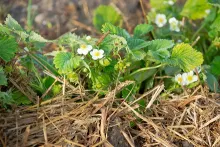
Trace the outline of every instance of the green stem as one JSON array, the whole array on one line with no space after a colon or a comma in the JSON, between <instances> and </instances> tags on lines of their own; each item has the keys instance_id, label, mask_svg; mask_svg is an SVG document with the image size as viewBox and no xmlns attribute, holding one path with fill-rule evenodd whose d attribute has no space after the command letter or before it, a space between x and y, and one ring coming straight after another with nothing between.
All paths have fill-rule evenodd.
<instances>
[{"instance_id":1,"label":"green stem","mask_svg":"<svg viewBox=\"0 0 220 147\"><path fill-rule=\"evenodd\" d=\"M31 30L32 24L31 16L32 14L31 15L32 7L32 0L30 0L28 1L27 14L27 25L29 30Z\"/></svg>"},{"instance_id":2,"label":"green stem","mask_svg":"<svg viewBox=\"0 0 220 147\"><path fill-rule=\"evenodd\" d=\"M147 67L139 69L131 73L129 76L132 76L139 72L146 71L147 70L154 69L164 66L166 64L162 64L152 67Z\"/></svg>"},{"instance_id":3,"label":"green stem","mask_svg":"<svg viewBox=\"0 0 220 147\"><path fill-rule=\"evenodd\" d=\"M192 41L194 41L197 36L200 32L206 25L207 23L206 22L202 24L199 28L194 34L192 38Z\"/></svg>"}]
</instances>

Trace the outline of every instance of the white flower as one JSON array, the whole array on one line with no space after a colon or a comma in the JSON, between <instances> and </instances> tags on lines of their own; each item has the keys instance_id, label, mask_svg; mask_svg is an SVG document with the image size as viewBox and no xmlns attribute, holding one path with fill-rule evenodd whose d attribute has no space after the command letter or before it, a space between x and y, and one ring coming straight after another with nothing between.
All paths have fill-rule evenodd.
<instances>
[{"instance_id":1,"label":"white flower","mask_svg":"<svg viewBox=\"0 0 220 147\"><path fill-rule=\"evenodd\" d=\"M87 36L86 39L88 41L92 40L91 39L91 36Z\"/></svg>"},{"instance_id":2,"label":"white flower","mask_svg":"<svg viewBox=\"0 0 220 147\"><path fill-rule=\"evenodd\" d=\"M80 46L81 47L77 49L77 53L80 54L87 55L89 51L93 50L92 49L92 46L90 45L86 45L84 44Z\"/></svg>"},{"instance_id":3,"label":"white flower","mask_svg":"<svg viewBox=\"0 0 220 147\"><path fill-rule=\"evenodd\" d=\"M182 76L186 83L186 85L190 84L198 80L198 76L196 75L194 75L193 71L189 71L191 72L185 73L184 72Z\"/></svg>"},{"instance_id":4,"label":"white flower","mask_svg":"<svg viewBox=\"0 0 220 147\"><path fill-rule=\"evenodd\" d=\"M104 54L104 50L93 49L90 53L92 57L93 60L95 60L103 58Z\"/></svg>"},{"instance_id":5,"label":"white flower","mask_svg":"<svg viewBox=\"0 0 220 147\"><path fill-rule=\"evenodd\" d=\"M173 17L169 19L170 29L172 31L174 31L179 32L180 30L179 25L179 21L174 17Z\"/></svg>"},{"instance_id":6,"label":"white flower","mask_svg":"<svg viewBox=\"0 0 220 147\"><path fill-rule=\"evenodd\" d=\"M186 85L186 81L185 80L181 74L179 74L175 76L175 80L178 84L182 85Z\"/></svg>"},{"instance_id":7,"label":"white flower","mask_svg":"<svg viewBox=\"0 0 220 147\"><path fill-rule=\"evenodd\" d=\"M157 14L156 17L155 22L158 27L163 27L167 22L166 16L163 14Z\"/></svg>"},{"instance_id":8,"label":"white flower","mask_svg":"<svg viewBox=\"0 0 220 147\"><path fill-rule=\"evenodd\" d=\"M210 9L206 9L205 12L207 15L212 11Z\"/></svg>"},{"instance_id":9,"label":"white flower","mask_svg":"<svg viewBox=\"0 0 220 147\"><path fill-rule=\"evenodd\" d=\"M168 0L167 4L168 3L170 5L174 5L174 1L170 0Z\"/></svg>"}]
</instances>

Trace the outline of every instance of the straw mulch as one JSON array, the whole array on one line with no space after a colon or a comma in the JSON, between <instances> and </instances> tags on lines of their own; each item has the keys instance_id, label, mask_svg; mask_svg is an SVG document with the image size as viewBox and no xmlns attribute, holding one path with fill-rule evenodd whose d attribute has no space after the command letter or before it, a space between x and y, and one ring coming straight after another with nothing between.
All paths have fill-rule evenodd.
<instances>
[{"instance_id":1,"label":"straw mulch","mask_svg":"<svg viewBox=\"0 0 220 147\"><path fill-rule=\"evenodd\" d=\"M136 100L130 103L116 97L115 95L120 92L122 88L134 82L127 81L119 84L116 88L111 91L103 98L98 97L98 94L88 94L88 91L76 89L67 91L64 96L61 95L49 100L42 102L40 106L36 105L32 106L19 108L12 112L0 112L0 146L5 147L39 146L52 147L81 147L88 146L94 147L99 146L114 147L124 147L135 146L140 147L144 146L167 147L210 147L220 147L220 100L218 94L209 94L206 89L199 86L193 92L187 91L188 94L178 95L171 95L166 99L159 95L164 91L164 85L159 85L142 95L138 95ZM143 99L147 102L147 106L141 112L138 103L139 99ZM131 122L136 125L131 126Z\"/></svg>"}]
</instances>

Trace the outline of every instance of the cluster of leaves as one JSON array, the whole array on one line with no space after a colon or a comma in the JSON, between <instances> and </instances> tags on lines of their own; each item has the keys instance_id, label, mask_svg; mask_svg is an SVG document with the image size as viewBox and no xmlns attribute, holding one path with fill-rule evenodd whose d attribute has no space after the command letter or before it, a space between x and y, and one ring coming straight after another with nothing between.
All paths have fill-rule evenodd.
<instances>
[{"instance_id":1,"label":"cluster of leaves","mask_svg":"<svg viewBox=\"0 0 220 147\"><path fill-rule=\"evenodd\" d=\"M150 3L154 9L146 16L149 23L138 24L134 29L133 33L129 34L126 30L120 27L123 23L122 17L118 11L112 6L100 6L95 10L93 21L94 25L103 35L101 40L92 37L84 36L80 37L75 34L71 33L64 34L56 40L48 40L33 31L24 30L9 14L4 25L0 24L0 62L3 63L0 67L0 103L4 106L15 104L28 104L32 103L25 94L12 87L7 79L14 75L12 68L17 67L20 75L29 79L29 85L38 96L45 98L49 98L59 93L61 89L61 83L46 75L38 71L47 70L52 77L56 77L60 79L66 79L70 84L77 85L81 84L87 89L100 91L104 94L110 88L114 87L119 81L134 80L136 83L125 88L121 93L123 97L129 100L133 100L133 95L153 87L154 84L159 81L154 77L167 75L172 77L182 71L188 72L203 64L203 72L199 75L204 79L200 80L207 82L212 91L219 91L218 81L220 74L219 70L220 66L220 59L219 50L220 44L219 31L220 14L218 1L210 0L188 0L181 9L179 5L175 8L168 5L160 5L166 0L151 0ZM186 18L180 32L171 32L168 27L158 28L154 25L155 15L158 13L163 13L170 18L175 17L181 20L184 16ZM90 53L81 55L78 51L81 47L92 46L92 49L103 50L105 55L100 58L94 59ZM59 50L43 55L41 51L44 45L49 42L59 45ZM164 80L166 88L171 92L181 87L174 81L174 78ZM200 28L195 27L193 20L202 19L206 16ZM212 11L208 14L204 11L208 9ZM200 40L195 41L197 36L200 36ZM25 48L20 48L21 42ZM190 87L195 86L195 84L188 86ZM145 105L141 101L140 105ZM49 93L47 89L51 89ZM182 40L181 43L177 40ZM45 92L48 92L45 97Z\"/></svg>"},{"instance_id":2,"label":"cluster of leaves","mask_svg":"<svg viewBox=\"0 0 220 147\"><path fill-rule=\"evenodd\" d=\"M21 83L22 88L30 87L34 89L34 91L39 96L43 95L46 91L53 83L54 79L47 77L41 76L41 72L40 74L39 71L42 67L46 67L48 69L52 72L58 73L54 67L53 68L41 53L40 55L40 48L44 46L46 42L52 42L45 39L35 32L33 31L24 30L18 23L17 21L13 19L10 15L8 15L4 24L0 24L0 63L1 61L0 70L0 103L3 107L7 107L10 105L17 105L30 104L34 102L26 95L25 91L21 91L15 86L13 86L13 83L9 82L9 78L21 78L28 81L27 85L22 85ZM55 83L52 88L52 92L48 94L45 98L51 97L59 93L60 84ZM26 48L20 48L19 44L23 44ZM17 87L19 84L17 82ZM17 41L19 38L19 42Z\"/></svg>"},{"instance_id":3,"label":"cluster of leaves","mask_svg":"<svg viewBox=\"0 0 220 147\"><path fill-rule=\"evenodd\" d=\"M219 44L219 38L220 32L219 28L220 22L220 10L219 12L220 2L217 0L187 0L183 6L182 2L173 0L173 5L165 4L167 5L158 5L158 3L164 3L166 0L159 0L157 1L151 0L150 3L152 7L153 7L151 11L148 15L148 20L153 23L155 19L156 14L160 13L164 14L169 18L174 17L181 21L180 32L171 32L167 26L153 30L154 35L160 38L170 38L177 42L183 42L187 43L192 44L195 49L203 53L204 58L204 62L202 68L203 74L203 78L208 84L209 88L213 91L218 92L220 91L219 82L220 77L219 70L220 64L219 59L220 55Z\"/></svg>"}]
</instances>

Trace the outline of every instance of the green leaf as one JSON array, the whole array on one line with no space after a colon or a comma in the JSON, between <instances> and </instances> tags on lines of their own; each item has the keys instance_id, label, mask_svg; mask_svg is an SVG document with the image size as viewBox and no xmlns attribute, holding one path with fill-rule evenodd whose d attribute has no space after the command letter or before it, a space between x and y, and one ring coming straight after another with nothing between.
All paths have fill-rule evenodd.
<instances>
[{"instance_id":1,"label":"green leaf","mask_svg":"<svg viewBox=\"0 0 220 147\"><path fill-rule=\"evenodd\" d=\"M208 85L210 90L214 92L220 92L220 87L217 79L214 75L209 72L207 72L206 75L207 78L206 81Z\"/></svg>"},{"instance_id":2,"label":"green leaf","mask_svg":"<svg viewBox=\"0 0 220 147\"><path fill-rule=\"evenodd\" d=\"M14 101L12 97L12 93L11 90L6 91L8 92L1 92L0 90L0 105L1 103L3 107L7 108L8 105L10 105L14 104Z\"/></svg>"},{"instance_id":3,"label":"green leaf","mask_svg":"<svg viewBox=\"0 0 220 147\"><path fill-rule=\"evenodd\" d=\"M1 39L0 37L0 58L2 58L5 62L9 62L14 56L17 50L17 46L18 46L16 41L15 38L7 36L1 36L0 34Z\"/></svg>"},{"instance_id":4,"label":"green leaf","mask_svg":"<svg viewBox=\"0 0 220 147\"><path fill-rule=\"evenodd\" d=\"M211 72L216 75L219 76L220 76L220 56L216 56L212 62L211 65Z\"/></svg>"},{"instance_id":5,"label":"green leaf","mask_svg":"<svg viewBox=\"0 0 220 147\"><path fill-rule=\"evenodd\" d=\"M29 41L34 42L50 42L50 41L44 38L40 35L33 31L32 30L29 37Z\"/></svg>"},{"instance_id":6,"label":"green leaf","mask_svg":"<svg viewBox=\"0 0 220 147\"><path fill-rule=\"evenodd\" d=\"M211 8L211 7L207 2L207 0L187 0L181 13L182 16L185 16L189 18L194 20L198 19L202 19L203 18L207 15L205 11L206 10Z\"/></svg>"},{"instance_id":7,"label":"green leaf","mask_svg":"<svg viewBox=\"0 0 220 147\"><path fill-rule=\"evenodd\" d=\"M47 70L48 70L54 74L54 75L58 76L59 74L55 68L46 60L45 60L44 56L36 55L37 54L32 54L30 55L34 57L34 61L35 60L42 66Z\"/></svg>"},{"instance_id":8,"label":"green leaf","mask_svg":"<svg viewBox=\"0 0 220 147\"><path fill-rule=\"evenodd\" d=\"M112 24L118 26L122 23L122 16L116 11L114 7L111 6L101 5L97 8L96 8L94 12L93 23L96 28L96 29L101 30L103 24L107 23L107 22Z\"/></svg>"},{"instance_id":9,"label":"green leaf","mask_svg":"<svg viewBox=\"0 0 220 147\"><path fill-rule=\"evenodd\" d=\"M141 50L133 50L135 51L131 51L132 55L132 60L136 60L135 61L139 60L143 60L144 58L147 54L146 55L145 51Z\"/></svg>"},{"instance_id":10,"label":"green leaf","mask_svg":"<svg viewBox=\"0 0 220 147\"><path fill-rule=\"evenodd\" d=\"M130 50L137 50L142 49L149 45L149 42L147 42L141 39L128 38L127 41L128 46Z\"/></svg>"},{"instance_id":11,"label":"green leaf","mask_svg":"<svg viewBox=\"0 0 220 147\"><path fill-rule=\"evenodd\" d=\"M171 40L160 39L156 39L147 43L149 44L147 48L149 50L157 51L158 50L163 50L171 48L174 46L174 42Z\"/></svg>"},{"instance_id":12,"label":"green leaf","mask_svg":"<svg viewBox=\"0 0 220 147\"><path fill-rule=\"evenodd\" d=\"M59 36L58 43L58 44L68 46L72 49L74 49L77 45L81 44L85 44L84 40L83 42L82 39L80 37L73 33L67 33L65 34L60 37Z\"/></svg>"},{"instance_id":13,"label":"green leaf","mask_svg":"<svg viewBox=\"0 0 220 147\"><path fill-rule=\"evenodd\" d=\"M102 27L102 31L103 33L107 33L109 30L110 34L111 34L120 36L126 38L124 39L130 38L130 37L129 33L125 30L119 27L115 26L110 23L105 23Z\"/></svg>"},{"instance_id":14,"label":"green leaf","mask_svg":"<svg viewBox=\"0 0 220 147\"><path fill-rule=\"evenodd\" d=\"M220 12L214 21L211 25L210 28L216 31L220 31L220 26L219 28L220 24Z\"/></svg>"},{"instance_id":15,"label":"green leaf","mask_svg":"<svg viewBox=\"0 0 220 147\"><path fill-rule=\"evenodd\" d=\"M153 30L153 26L149 24L140 24L136 26L134 30L134 37L139 38L143 37L145 35L151 31Z\"/></svg>"},{"instance_id":16,"label":"green leaf","mask_svg":"<svg viewBox=\"0 0 220 147\"><path fill-rule=\"evenodd\" d=\"M147 70L143 70L139 72L137 72L134 74L128 76L129 81L130 80L134 80L138 83L141 83L145 80L149 78L155 74L157 70L158 69L151 69Z\"/></svg>"},{"instance_id":17,"label":"green leaf","mask_svg":"<svg viewBox=\"0 0 220 147\"><path fill-rule=\"evenodd\" d=\"M0 67L0 87L2 85L6 86L7 84L7 79L2 67Z\"/></svg>"},{"instance_id":18,"label":"green leaf","mask_svg":"<svg viewBox=\"0 0 220 147\"><path fill-rule=\"evenodd\" d=\"M173 66L177 66L184 70L186 72L190 71L201 65L203 62L203 57L202 53L199 52L191 47L189 44L181 43L182 44L178 44L173 48L171 58L165 61L169 64Z\"/></svg>"},{"instance_id":19,"label":"green leaf","mask_svg":"<svg viewBox=\"0 0 220 147\"><path fill-rule=\"evenodd\" d=\"M125 100L126 99L127 102L131 102L134 101L135 98L134 97L136 93L138 90L137 84L136 86L134 82L133 84L127 86L123 88L122 92L122 96Z\"/></svg>"},{"instance_id":20,"label":"green leaf","mask_svg":"<svg viewBox=\"0 0 220 147\"><path fill-rule=\"evenodd\" d=\"M10 14L8 14L5 22L5 25L12 30L21 31L25 31L23 29L14 18L12 18Z\"/></svg>"},{"instance_id":21,"label":"green leaf","mask_svg":"<svg viewBox=\"0 0 220 147\"><path fill-rule=\"evenodd\" d=\"M14 91L12 94L13 101L18 105L28 105L32 103L30 100L19 91Z\"/></svg>"},{"instance_id":22,"label":"green leaf","mask_svg":"<svg viewBox=\"0 0 220 147\"><path fill-rule=\"evenodd\" d=\"M220 7L220 0L208 0L208 4L209 2L210 4L215 6Z\"/></svg>"},{"instance_id":23,"label":"green leaf","mask_svg":"<svg viewBox=\"0 0 220 147\"><path fill-rule=\"evenodd\" d=\"M150 3L151 7L156 9L162 11L166 9L167 9L167 7L171 6L167 4L164 4L168 1L166 0L150 0Z\"/></svg>"},{"instance_id":24,"label":"green leaf","mask_svg":"<svg viewBox=\"0 0 220 147\"><path fill-rule=\"evenodd\" d=\"M65 74L66 74L73 71L73 69L77 68L80 64L81 58L79 56L73 57L71 53L67 52L61 52L57 54L54 58L54 62L55 66L59 71L60 73Z\"/></svg>"},{"instance_id":25,"label":"green leaf","mask_svg":"<svg viewBox=\"0 0 220 147\"><path fill-rule=\"evenodd\" d=\"M168 49L172 47L173 47L174 44L172 40L158 39L155 40L151 41L150 40L149 44L146 49L148 51L147 54L152 57L154 58L152 59L162 62L164 62L164 60L169 58L170 56L170 51Z\"/></svg>"}]
</instances>

